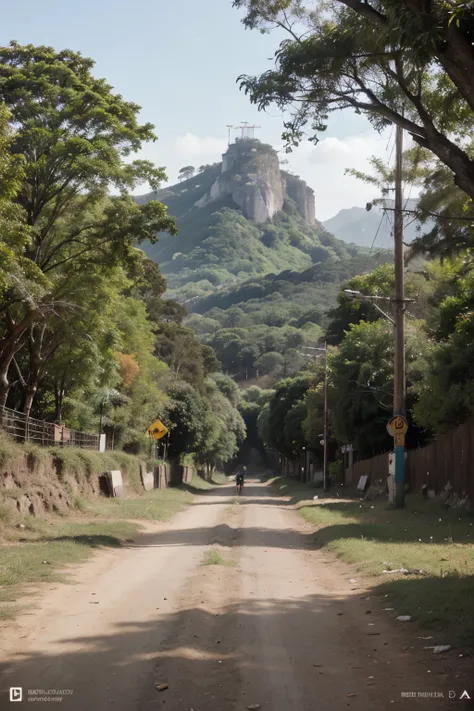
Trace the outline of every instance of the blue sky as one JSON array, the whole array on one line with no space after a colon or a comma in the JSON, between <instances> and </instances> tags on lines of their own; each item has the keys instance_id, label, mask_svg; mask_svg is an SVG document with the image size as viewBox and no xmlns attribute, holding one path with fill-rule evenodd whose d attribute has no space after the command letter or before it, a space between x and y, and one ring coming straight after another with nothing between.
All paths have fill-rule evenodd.
<instances>
[{"instance_id":1,"label":"blue sky","mask_svg":"<svg viewBox=\"0 0 474 711\"><path fill-rule=\"evenodd\" d=\"M240 22L241 13L232 8L231 0L85 0L79 3L63 0L15 0L14 4L3 1L0 41L3 45L14 39L21 43L46 44L59 49L68 48L80 51L96 61L95 73L106 78L120 94L142 106L141 119L155 124L159 141L144 148L142 155L166 167L170 181L174 182L179 168L187 164L198 165L220 159L227 142L227 125L248 121L262 127L255 135L279 148L283 117L274 109L267 114L258 112L236 85L236 78L243 73L258 73L268 68L279 40L278 35L246 31ZM316 212L319 219L327 219L342 208L365 204L374 195L371 188L343 174L346 167L365 168L371 155L387 156L387 138L374 133L364 118L342 112L331 119L330 125L318 147L306 144L289 156L290 168L306 180L316 192Z\"/></svg>"}]
</instances>

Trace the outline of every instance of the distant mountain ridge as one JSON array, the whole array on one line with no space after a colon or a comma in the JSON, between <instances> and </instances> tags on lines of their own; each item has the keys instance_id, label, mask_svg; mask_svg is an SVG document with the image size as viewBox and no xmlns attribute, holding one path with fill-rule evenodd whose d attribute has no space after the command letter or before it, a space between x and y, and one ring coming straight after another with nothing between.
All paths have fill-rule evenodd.
<instances>
[{"instance_id":1,"label":"distant mountain ridge","mask_svg":"<svg viewBox=\"0 0 474 711\"><path fill-rule=\"evenodd\" d=\"M339 239L347 243L370 248L373 243L376 248L391 248L394 242L392 237L394 200L385 200L384 204L387 209L385 214L382 206L376 205L369 211L362 207L354 207L342 210L333 217L322 223L325 229ZM404 241L408 243L414 240L420 233L420 223L413 220L413 214L405 215ZM416 209L418 203L417 199L408 199L405 204L405 209L411 211ZM428 230L431 226L425 224L424 229Z\"/></svg>"}]
</instances>

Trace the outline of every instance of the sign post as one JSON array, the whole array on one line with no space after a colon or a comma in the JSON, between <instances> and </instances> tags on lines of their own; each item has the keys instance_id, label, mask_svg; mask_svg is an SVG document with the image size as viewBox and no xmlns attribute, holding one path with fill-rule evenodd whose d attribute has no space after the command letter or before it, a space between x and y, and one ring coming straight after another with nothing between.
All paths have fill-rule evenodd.
<instances>
[{"instance_id":1,"label":"sign post","mask_svg":"<svg viewBox=\"0 0 474 711\"><path fill-rule=\"evenodd\" d=\"M168 434L168 429L161 421L157 419L147 428L147 432L150 437L150 449L152 449L151 444L153 437L155 440L155 447L159 446L156 443ZM154 453L154 457L158 455L156 451ZM153 454L150 450L150 456Z\"/></svg>"},{"instance_id":2,"label":"sign post","mask_svg":"<svg viewBox=\"0 0 474 711\"><path fill-rule=\"evenodd\" d=\"M157 420L148 427L147 432L157 440L162 439L168 432L167 427L159 420Z\"/></svg>"},{"instance_id":3,"label":"sign post","mask_svg":"<svg viewBox=\"0 0 474 711\"><path fill-rule=\"evenodd\" d=\"M405 487L405 437L408 427L407 419L400 415L396 415L388 422L387 427L388 432L394 439L395 473L395 503L396 507L404 507Z\"/></svg>"}]
</instances>

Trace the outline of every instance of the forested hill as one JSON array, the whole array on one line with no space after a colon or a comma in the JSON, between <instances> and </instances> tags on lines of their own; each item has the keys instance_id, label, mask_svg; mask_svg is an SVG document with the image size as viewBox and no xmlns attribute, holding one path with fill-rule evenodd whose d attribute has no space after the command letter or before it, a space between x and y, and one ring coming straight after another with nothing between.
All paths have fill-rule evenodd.
<instances>
[{"instance_id":1,"label":"forested hill","mask_svg":"<svg viewBox=\"0 0 474 711\"><path fill-rule=\"evenodd\" d=\"M225 370L241 380L264 375L275 381L279 376L295 372L302 364L299 346L317 341L326 325L326 315L336 304L341 283L357 274L369 271L392 258L388 252L374 252L337 240L315 218L315 194L301 179L281 170L277 154L271 147L254 140L242 140L230 145L221 163L197 168L187 166L181 170L183 181L169 188L137 199L140 203L156 198L167 205L170 214L177 217L179 236L162 235L156 244L145 246L147 255L158 262L167 279L169 296L185 304L190 313L187 322L216 353Z\"/></svg>"},{"instance_id":2,"label":"forested hill","mask_svg":"<svg viewBox=\"0 0 474 711\"><path fill-rule=\"evenodd\" d=\"M162 272L167 276L169 295L182 301L207 296L216 290L241 283L251 278L280 273L285 270L300 271L310 268L314 262L347 259L358 253L356 248L334 238L315 218L315 198L312 190L299 178L281 170L277 154L271 146L249 139L232 143L220 164L183 169L183 181L164 190L137 198L139 204L155 198L166 204L170 214L177 217L179 236L162 235L156 244L145 246L146 255L159 263Z\"/></svg>"}]
</instances>

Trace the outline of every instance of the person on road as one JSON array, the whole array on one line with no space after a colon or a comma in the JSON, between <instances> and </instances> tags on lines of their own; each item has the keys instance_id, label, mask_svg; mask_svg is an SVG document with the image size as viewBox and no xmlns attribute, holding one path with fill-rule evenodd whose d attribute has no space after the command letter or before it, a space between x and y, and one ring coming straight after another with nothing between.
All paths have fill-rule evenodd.
<instances>
[{"instance_id":1,"label":"person on road","mask_svg":"<svg viewBox=\"0 0 474 711\"><path fill-rule=\"evenodd\" d=\"M247 470L245 465L237 470L236 481L237 487L243 487L245 482L245 475Z\"/></svg>"}]
</instances>

